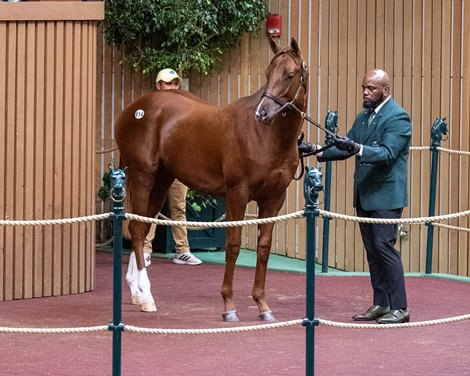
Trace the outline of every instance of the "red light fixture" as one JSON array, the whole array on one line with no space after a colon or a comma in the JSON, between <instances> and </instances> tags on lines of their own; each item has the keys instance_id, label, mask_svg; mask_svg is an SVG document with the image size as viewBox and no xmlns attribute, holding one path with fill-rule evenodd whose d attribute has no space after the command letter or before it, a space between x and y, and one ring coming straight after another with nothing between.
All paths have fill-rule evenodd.
<instances>
[{"instance_id":1,"label":"red light fixture","mask_svg":"<svg viewBox=\"0 0 470 376\"><path fill-rule=\"evenodd\" d=\"M280 37L282 33L282 16L275 14L269 14L267 18L266 28L267 32L267 35L273 37Z\"/></svg>"}]
</instances>

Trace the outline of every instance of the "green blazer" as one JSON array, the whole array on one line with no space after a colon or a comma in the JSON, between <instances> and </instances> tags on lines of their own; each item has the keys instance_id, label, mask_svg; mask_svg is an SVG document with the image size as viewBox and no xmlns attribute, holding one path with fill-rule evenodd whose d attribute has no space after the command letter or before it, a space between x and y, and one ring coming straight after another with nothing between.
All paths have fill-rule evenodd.
<instances>
[{"instance_id":1,"label":"green blazer","mask_svg":"<svg viewBox=\"0 0 470 376\"><path fill-rule=\"evenodd\" d=\"M367 211L399 209L408 206L408 157L412 134L412 126L410 117L406 111L391 98L390 98L374 117L372 123L368 126L368 116L366 111L359 113L352 127L347 134L347 137L363 146L362 157L356 157L354 179L354 195L353 204L355 208L359 198L362 208ZM322 153L321 160L336 160L345 159L351 156L348 152L333 147Z\"/></svg>"}]
</instances>

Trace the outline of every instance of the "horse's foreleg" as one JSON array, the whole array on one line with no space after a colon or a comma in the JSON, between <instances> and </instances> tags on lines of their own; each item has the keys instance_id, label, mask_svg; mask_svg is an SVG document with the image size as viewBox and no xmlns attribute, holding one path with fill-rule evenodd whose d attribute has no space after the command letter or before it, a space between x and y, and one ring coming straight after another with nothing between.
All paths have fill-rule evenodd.
<instances>
[{"instance_id":1,"label":"horse's foreleg","mask_svg":"<svg viewBox=\"0 0 470 376\"><path fill-rule=\"evenodd\" d=\"M266 299L265 286L267 270L267 266L270 254L272 239L273 224L264 224L259 226L259 232L257 250L257 259L254 284L252 292L252 296L260 311L259 318L264 321L274 321L275 319L267 303Z\"/></svg>"},{"instance_id":2,"label":"horse's foreleg","mask_svg":"<svg viewBox=\"0 0 470 376\"><path fill-rule=\"evenodd\" d=\"M239 321L239 317L237 313L233 299L233 281L236 261L240 252L242 227L237 227L235 228L227 228L226 233L227 233L226 248L225 270L221 292L223 298L225 311L223 314L223 321Z\"/></svg>"}]
</instances>

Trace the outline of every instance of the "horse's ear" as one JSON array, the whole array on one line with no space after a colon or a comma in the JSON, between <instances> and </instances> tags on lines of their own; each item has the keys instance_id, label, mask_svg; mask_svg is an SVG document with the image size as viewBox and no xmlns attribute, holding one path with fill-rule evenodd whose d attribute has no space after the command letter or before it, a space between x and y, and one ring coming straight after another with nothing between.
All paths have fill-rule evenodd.
<instances>
[{"instance_id":1,"label":"horse's ear","mask_svg":"<svg viewBox=\"0 0 470 376\"><path fill-rule=\"evenodd\" d=\"M275 41L270 37L268 37L269 41L270 47L273 53L276 54L279 50L279 48Z\"/></svg>"},{"instance_id":2,"label":"horse's ear","mask_svg":"<svg viewBox=\"0 0 470 376\"><path fill-rule=\"evenodd\" d=\"M300 56L300 50L297 41L292 36L291 40L291 44L290 44L292 51L295 55Z\"/></svg>"}]
</instances>

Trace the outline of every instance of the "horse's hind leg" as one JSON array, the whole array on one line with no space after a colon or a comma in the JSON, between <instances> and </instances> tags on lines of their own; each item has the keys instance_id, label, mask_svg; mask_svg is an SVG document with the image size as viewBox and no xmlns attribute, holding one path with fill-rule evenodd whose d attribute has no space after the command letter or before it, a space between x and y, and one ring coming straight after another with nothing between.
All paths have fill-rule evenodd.
<instances>
[{"instance_id":1,"label":"horse's hind leg","mask_svg":"<svg viewBox=\"0 0 470 376\"><path fill-rule=\"evenodd\" d=\"M138 221L131 221L129 225L129 231L131 235L131 242L133 251L129 259L128 271L126 275L126 279L131 291L132 304L141 304L141 311L150 312L156 311L155 303L150 288L151 287L145 266L143 256L143 247L145 237L150 227L150 224ZM128 170L128 180L131 205L133 214L148 216L156 213L151 213L149 209L149 204L152 188L154 185L154 174L130 168Z\"/></svg>"},{"instance_id":2,"label":"horse's hind leg","mask_svg":"<svg viewBox=\"0 0 470 376\"><path fill-rule=\"evenodd\" d=\"M141 304L141 310L145 312L153 312L157 310L151 291L151 285L148 277L143 258L143 239L150 226L145 223L134 221L129 224L129 230L132 237L131 241L133 251L129 259L128 273L126 275L126 279L131 290L132 300L132 304ZM133 214L139 214L136 210Z\"/></svg>"},{"instance_id":3,"label":"horse's hind leg","mask_svg":"<svg viewBox=\"0 0 470 376\"><path fill-rule=\"evenodd\" d=\"M139 222L131 222L134 227L130 230L132 234L132 246L136 254L138 282L138 287L142 295L142 301L141 310L145 312L150 312L157 311L151 291L151 286L144 263L143 254L144 239L150 229L150 224ZM150 193L145 190L141 191L142 196L136 196L137 206L135 214L145 215L149 217L154 217L161 209L165 201L168 189L171 184L174 180L165 170L159 170L151 177L152 181ZM137 180L139 184L144 177L149 177L146 175ZM136 235L134 240L134 234ZM133 202L134 209L134 201Z\"/></svg>"}]
</instances>

